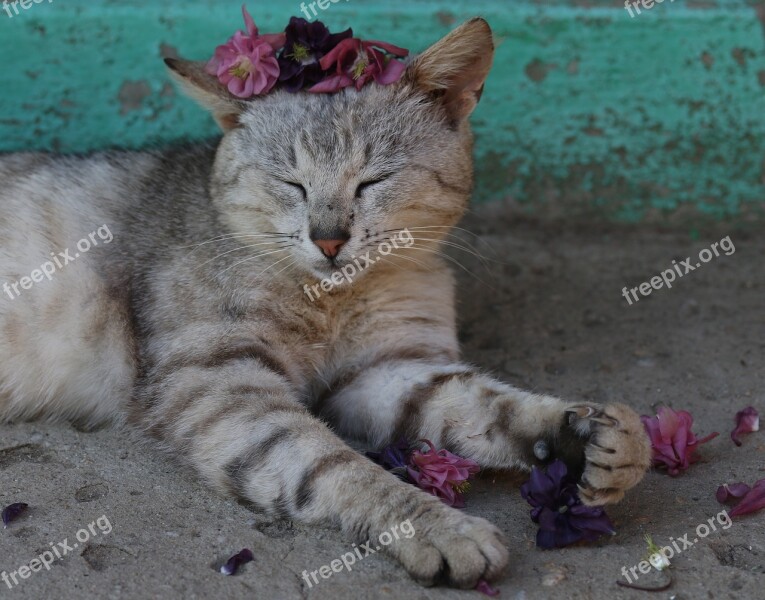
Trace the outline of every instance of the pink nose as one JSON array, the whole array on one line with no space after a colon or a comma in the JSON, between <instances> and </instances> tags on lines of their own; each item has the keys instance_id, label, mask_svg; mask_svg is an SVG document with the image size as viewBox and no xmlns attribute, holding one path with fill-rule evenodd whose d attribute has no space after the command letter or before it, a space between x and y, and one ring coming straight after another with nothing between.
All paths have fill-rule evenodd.
<instances>
[{"instance_id":1,"label":"pink nose","mask_svg":"<svg viewBox=\"0 0 765 600\"><path fill-rule=\"evenodd\" d=\"M323 254L329 258L334 258L339 252L341 248L345 243L345 240L328 240L318 239L313 242L322 250Z\"/></svg>"}]
</instances>

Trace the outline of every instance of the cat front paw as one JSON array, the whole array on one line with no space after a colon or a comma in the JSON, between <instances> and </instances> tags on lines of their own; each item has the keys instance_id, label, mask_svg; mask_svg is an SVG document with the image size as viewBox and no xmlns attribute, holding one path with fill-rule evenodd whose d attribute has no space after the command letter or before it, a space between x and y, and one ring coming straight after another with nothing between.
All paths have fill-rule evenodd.
<instances>
[{"instance_id":1,"label":"cat front paw","mask_svg":"<svg viewBox=\"0 0 765 600\"><path fill-rule=\"evenodd\" d=\"M579 485L580 497L585 504L593 506L615 503L622 499L626 491L638 483L650 467L652 455L651 443L637 414L627 406L620 404L599 405L595 404L582 404L567 407L566 427L576 436L584 439L584 463Z\"/></svg>"},{"instance_id":2,"label":"cat front paw","mask_svg":"<svg viewBox=\"0 0 765 600\"><path fill-rule=\"evenodd\" d=\"M504 570L508 562L509 554L501 532L493 525L484 519L467 515L460 511L445 505L440 500L417 491L417 495L422 495L422 501L409 518L415 533L408 539L402 538L387 548L415 580L423 585L429 586L441 583L464 589L473 589L480 579L495 580Z\"/></svg>"}]
</instances>

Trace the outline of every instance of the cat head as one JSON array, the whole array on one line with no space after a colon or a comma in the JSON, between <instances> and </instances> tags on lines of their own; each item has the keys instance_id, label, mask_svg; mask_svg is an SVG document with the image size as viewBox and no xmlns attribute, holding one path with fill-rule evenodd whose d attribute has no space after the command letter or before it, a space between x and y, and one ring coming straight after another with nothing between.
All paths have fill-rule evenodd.
<instances>
[{"instance_id":1,"label":"cat head","mask_svg":"<svg viewBox=\"0 0 765 600\"><path fill-rule=\"evenodd\" d=\"M212 197L231 231L241 234L282 234L273 256L321 278L330 275L402 230L410 231L416 242L411 248L401 245L392 254L408 252L417 261L431 255L417 248L432 248L461 217L466 209L473 186L472 139L468 119L479 101L494 54L491 30L485 20L476 18L461 26L409 62L400 80L390 85L370 84L357 91L353 86L333 94L291 93L280 89L251 100L237 99L205 69L205 63L168 59L167 64L189 94L209 109L224 132L217 154L211 182Z\"/></svg>"}]
</instances>

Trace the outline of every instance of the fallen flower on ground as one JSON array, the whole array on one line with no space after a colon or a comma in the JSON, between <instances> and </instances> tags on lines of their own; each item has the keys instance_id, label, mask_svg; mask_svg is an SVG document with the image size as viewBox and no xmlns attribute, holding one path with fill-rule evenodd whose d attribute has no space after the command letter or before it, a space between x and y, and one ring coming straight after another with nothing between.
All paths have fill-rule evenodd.
<instances>
[{"instance_id":1,"label":"fallen flower on ground","mask_svg":"<svg viewBox=\"0 0 765 600\"><path fill-rule=\"evenodd\" d=\"M755 483L752 487L741 499L739 503L734 506L728 513L731 518L748 514L753 513L765 508L765 479L761 479Z\"/></svg>"},{"instance_id":2,"label":"fallen flower on ground","mask_svg":"<svg viewBox=\"0 0 765 600\"><path fill-rule=\"evenodd\" d=\"M666 555L662 551L660 547L653 541L650 535L646 534L645 539L647 543L648 555L647 559L650 564L659 571L662 571L670 566L670 562Z\"/></svg>"},{"instance_id":3,"label":"fallen flower on ground","mask_svg":"<svg viewBox=\"0 0 765 600\"><path fill-rule=\"evenodd\" d=\"M28 504L24 503L15 503L10 505L3 509L2 513L3 529L7 528L8 524L14 520L19 516L28 508Z\"/></svg>"},{"instance_id":4,"label":"fallen flower on ground","mask_svg":"<svg viewBox=\"0 0 765 600\"><path fill-rule=\"evenodd\" d=\"M220 572L225 575L235 575L241 566L254 560L254 556L251 550L247 549L243 549L238 553L233 556L220 568Z\"/></svg>"},{"instance_id":5,"label":"fallen flower on ground","mask_svg":"<svg viewBox=\"0 0 765 600\"><path fill-rule=\"evenodd\" d=\"M719 432L714 432L701 439L697 439L692 430L693 418L689 412L681 410L677 412L667 407L660 407L655 417L643 415L641 419L652 444L653 454L653 467L666 467L668 475L675 476L688 469L691 464L698 461L699 457L695 454L698 446L718 436Z\"/></svg>"},{"instance_id":6,"label":"fallen flower on ground","mask_svg":"<svg viewBox=\"0 0 765 600\"><path fill-rule=\"evenodd\" d=\"M759 416L757 410L750 406L738 412L737 411L735 418L736 422L736 426L731 433L731 439L737 446L741 446L742 442L740 441L739 436L744 433L749 433L759 431Z\"/></svg>"},{"instance_id":7,"label":"fallen flower on ground","mask_svg":"<svg viewBox=\"0 0 765 600\"><path fill-rule=\"evenodd\" d=\"M402 479L408 482L407 466L413 449L412 445L409 441L402 437L396 442L385 447L379 452L367 452L366 456L386 469L392 472Z\"/></svg>"},{"instance_id":8,"label":"fallen flower on ground","mask_svg":"<svg viewBox=\"0 0 765 600\"><path fill-rule=\"evenodd\" d=\"M735 501L740 499L746 495L751 489L751 487L745 483L739 482L740 483L728 484L724 484L719 487L716 493L716 498L719 503L723 504L729 501Z\"/></svg>"},{"instance_id":9,"label":"fallen flower on ground","mask_svg":"<svg viewBox=\"0 0 765 600\"><path fill-rule=\"evenodd\" d=\"M468 479L480 470L480 466L475 461L459 457L444 449L436 451L434 444L428 440L421 440L428 445L429 449L424 451L416 450L411 454L407 471L411 480L424 490L438 497L448 505L459 508L464 507L463 493L469 489Z\"/></svg>"},{"instance_id":10,"label":"fallen flower on ground","mask_svg":"<svg viewBox=\"0 0 765 600\"><path fill-rule=\"evenodd\" d=\"M403 479L438 497L447 504L459 508L465 507L463 494L469 489L468 480L481 469L475 461L460 457L444 449L437 450L432 442L426 439L420 441L428 445L430 449L420 450L403 437L378 452L366 452L367 457Z\"/></svg>"},{"instance_id":11,"label":"fallen flower on ground","mask_svg":"<svg viewBox=\"0 0 765 600\"><path fill-rule=\"evenodd\" d=\"M576 481L569 474L566 466L561 460L556 460L548 466L546 473L536 467L532 468L530 480L521 486L521 494L533 508L530 514L533 521L540 525L536 539L537 546L544 549L561 548L582 541L594 541L606 534L616 534L613 525L602 507L589 507L584 505L579 497Z\"/></svg>"}]
</instances>

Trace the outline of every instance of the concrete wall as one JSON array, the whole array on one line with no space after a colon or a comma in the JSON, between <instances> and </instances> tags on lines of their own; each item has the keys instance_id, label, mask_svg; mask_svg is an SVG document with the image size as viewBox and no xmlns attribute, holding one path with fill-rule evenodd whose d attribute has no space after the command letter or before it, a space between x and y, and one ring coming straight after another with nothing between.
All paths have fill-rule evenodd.
<instances>
[{"instance_id":1,"label":"concrete wall","mask_svg":"<svg viewBox=\"0 0 765 600\"><path fill-rule=\"evenodd\" d=\"M496 65L474 122L478 138L479 201L513 197L535 214L586 215L631 221L698 218L762 220L765 206L765 4L734 0L665 1L631 18L619 0L518 1L510 0L391 0L387 1L339 0L319 17L334 29L352 25L359 36L384 39L419 51L468 17L480 14L491 22L499 42ZM150 1L146 0L43 0L12 18L0 11L0 151L31 149L80 152L117 145L139 147L185 136L197 138L216 133L212 121L190 101L180 97L168 81L160 56L177 54L204 59L241 24L239 0ZM291 14L299 15L299 1L249 3L261 30L282 29Z\"/></svg>"}]
</instances>

